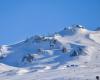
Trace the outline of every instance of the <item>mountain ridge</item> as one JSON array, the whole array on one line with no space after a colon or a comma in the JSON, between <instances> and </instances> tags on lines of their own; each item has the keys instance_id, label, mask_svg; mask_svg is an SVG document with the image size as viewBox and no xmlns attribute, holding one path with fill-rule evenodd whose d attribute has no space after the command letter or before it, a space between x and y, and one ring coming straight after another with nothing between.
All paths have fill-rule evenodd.
<instances>
[{"instance_id":1,"label":"mountain ridge","mask_svg":"<svg viewBox=\"0 0 100 80\"><path fill-rule=\"evenodd\" d=\"M0 62L11 66L19 67L36 66L38 67L40 65L49 65L53 68L55 67L57 68L63 65L65 65L72 61L73 63L73 59L77 62L77 66L79 64L84 64L84 62L89 62L91 59L93 55L96 51L94 50L98 50L99 45L100 46L99 42L100 43L98 39L100 39L99 37L100 33L99 31L92 31L88 30L84 27L80 25L73 25L73 26L66 28L63 29L63 30L53 34L52 36L41 36L37 35L27 39L19 43L12 45L2 45L0 49ZM90 50L92 49L93 51ZM57 65L52 65L55 64Z\"/></svg>"}]
</instances>

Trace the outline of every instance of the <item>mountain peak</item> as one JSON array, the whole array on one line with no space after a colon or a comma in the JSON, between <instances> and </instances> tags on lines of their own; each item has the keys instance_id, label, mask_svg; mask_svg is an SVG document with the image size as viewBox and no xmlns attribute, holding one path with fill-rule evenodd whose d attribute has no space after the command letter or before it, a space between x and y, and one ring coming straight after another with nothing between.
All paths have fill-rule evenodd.
<instances>
[{"instance_id":1,"label":"mountain peak","mask_svg":"<svg viewBox=\"0 0 100 80\"><path fill-rule=\"evenodd\" d=\"M81 25L75 24L71 26L74 28L81 28L83 29L86 28Z\"/></svg>"},{"instance_id":2,"label":"mountain peak","mask_svg":"<svg viewBox=\"0 0 100 80\"><path fill-rule=\"evenodd\" d=\"M70 35L69 36L74 34L77 33L84 33L88 30L86 29L85 28L85 27L81 25L75 25L77 24L73 25L68 27L66 27L61 31L58 33L62 35L63 36L65 36L68 35L66 36Z\"/></svg>"},{"instance_id":3,"label":"mountain peak","mask_svg":"<svg viewBox=\"0 0 100 80\"><path fill-rule=\"evenodd\" d=\"M0 56L1 60L0 61L5 64L17 67L24 67L28 65L32 65L39 66L38 63L42 65L42 60L44 64L49 65L50 65L49 63L55 64L53 63L59 62L60 66L59 64L58 67L61 66L62 62L64 64L66 64L66 61L67 63L69 58L71 62L74 57L84 57L84 59L80 59L80 61L88 61L89 58L90 60L91 55L89 55L95 53L95 50L99 50L98 49L100 46L98 46L100 42L99 39L100 41L99 33L93 33L93 31L89 31L82 26L80 25L73 25L70 27L64 28L63 30L50 36L43 36L39 35L33 36L29 38L24 41L14 45L2 46L1 47L1 51ZM79 59L75 59L76 61ZM51 66L53 67L52 64ZM91 47L92 46L94 47ZM96 46L98 47L95 47ZM91 51L92 50L94 51ZM53 60L55 61L52 61Z\"/></svg>"}]
</instances>

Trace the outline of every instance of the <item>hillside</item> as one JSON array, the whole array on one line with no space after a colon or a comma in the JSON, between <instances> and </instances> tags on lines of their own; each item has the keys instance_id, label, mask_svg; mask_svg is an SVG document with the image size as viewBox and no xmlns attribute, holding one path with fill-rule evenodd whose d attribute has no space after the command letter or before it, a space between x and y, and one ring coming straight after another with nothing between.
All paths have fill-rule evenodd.
<instances>
[{"instance_id":1,"label":"hillside","mask_svg":"<svg viewBox=\"0 0 100 80\"><path fill-rule=\"evenodd\" d=\"M31 37L21 42L11 45L1 45L0 48L0 79L5 80L8 78L11 80L22 80L24 77L24 80L65 80L69 79L74 80L84 80L88 79L90 80L94 80L95 76L99 74L100 74L100 34L100 30L99 29L94 31L89 30L84 27L80 25L73 25L73 26L66 28L58 32L54 33L50 35L45 36L37 35ZM14 75L16 79L15 79L10 76ZM58 74L56 73L60 73L63 75ZM34 73L34 76L30 76L33 75ZM35 76L37 75L38 77ZM92 77L90 76L93 75Z\"/></svg>"}]
</instances>

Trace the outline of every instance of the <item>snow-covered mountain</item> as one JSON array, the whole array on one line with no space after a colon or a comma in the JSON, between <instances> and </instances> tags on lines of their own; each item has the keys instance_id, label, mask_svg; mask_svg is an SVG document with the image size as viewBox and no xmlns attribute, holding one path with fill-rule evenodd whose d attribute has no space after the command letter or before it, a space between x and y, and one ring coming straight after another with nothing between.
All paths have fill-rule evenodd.
<instances>
[{"instance_id":1,"label":"snow-covered mountain","mask_svg":"<svg viewBox=\"0 0 100 80\"><path fill-rule=\"evenodd\" d=\"M29 74L35 74L35 72L43 72L46 70L51 70L48 72L52 73L51 71L55 71L55 73L56 74L63 71L64 70L61 69L66 69L68 68L67 72L73 69L69 69L72 68L76 70L80 69L82 71L88 70L92 67L92 69L97 69L94 71L96 71L100 70L100 68L97 66L100 66L100 30L91 31L80 25L72 25L71 27L65 28L62 30L56 33L46 36L37 35L29 38L23 41L13 45L1 45L0 48L0 59L1 75L4 75L3 74L3 72L8 71L11 73L21 74L31 72L33 72ZM51 79L58 80L68 80L63 78L65 75L59 79L60 76L51 78L53 75L50 78L46 77L43 77L43 80L46 78L49 78L47 79L46 80L53 80ZM31 77L29 80L32 78L34 79L32 80L42 80L42 78L40 79L39 77L39 79L35 77ZM54 70L62 70L62 71L56 71ZM81 80L84 78L79 78L79 80ZM90 71L87 71L87 73L90 73ZM21 79L16 79L19 80L23 80ZM3 77L1 76L2 79L3 80ZM75 79L74 77L72 80ZM100 72L100 71L98 72L99 74ZM77 73L79 74L78 71ZM46 75L45 72L44 74ZM70 76L71 78L71 73ZM27 76L29 76L28 74ZM6 80L5 78L4 80ZM77 78L76 80L78 80ZM90 80L92 80L91 78Z\"/></svg>"}]
</instances>

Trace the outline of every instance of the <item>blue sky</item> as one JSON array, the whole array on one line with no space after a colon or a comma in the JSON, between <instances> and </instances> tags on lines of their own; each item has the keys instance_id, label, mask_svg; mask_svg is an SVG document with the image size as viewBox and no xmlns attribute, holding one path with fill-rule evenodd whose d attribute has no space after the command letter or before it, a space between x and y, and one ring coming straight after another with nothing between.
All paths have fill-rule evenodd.
<instances>
[{"instance_id":1,"label":"blue sky","mask_svg":"<svg viewBox=\"0 0 100 80\"><path fill-rule=\"evenodd\" d=\"M12 44L16 42L20 41L29 37L36 34L47 34L58 31L62 29L66 26L69 26L73 24L80 24L85 26L90 29L95 29L95 27L99 27L100 25L100 0L0 0L0 45L5 44Z\"/></svg>"}]
</instances>

